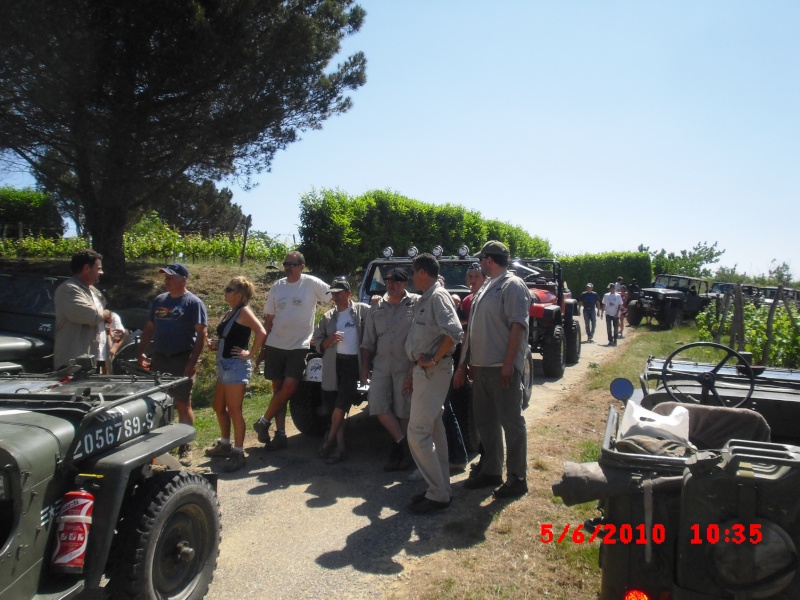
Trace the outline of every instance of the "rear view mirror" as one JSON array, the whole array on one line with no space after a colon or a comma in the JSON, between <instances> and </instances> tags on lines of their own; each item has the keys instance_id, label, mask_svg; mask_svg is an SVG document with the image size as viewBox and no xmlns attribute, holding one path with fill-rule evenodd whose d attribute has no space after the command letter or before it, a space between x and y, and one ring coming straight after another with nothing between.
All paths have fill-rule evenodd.
<instances>
[{"instance_id":1,"label":"rear view mirror","mask_svg":"<svg viewBox=\"0 0 800 600\"><path fill-rule=\"evenodd\" d=\"M634 389L633 383L624 378L617 378L612 381L610 385L610 391L612 396L616 399L625 402L633 395Z\"/></svg>"}]
</instances>

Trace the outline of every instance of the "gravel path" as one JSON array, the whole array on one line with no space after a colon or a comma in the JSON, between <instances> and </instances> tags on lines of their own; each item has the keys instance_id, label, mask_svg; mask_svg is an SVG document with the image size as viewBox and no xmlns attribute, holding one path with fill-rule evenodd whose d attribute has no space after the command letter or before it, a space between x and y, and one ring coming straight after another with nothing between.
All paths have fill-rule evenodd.
<instances>
[{"instance_id":1,"label":"gravel path","mask_svg":"<svg viewBox=\"0 0 800 600\"><path fill-rule=\"evenodd\" d=\"M275 453L265 452L248 433L249 457L244 471L219 476L219 496L223 513L223 535L218 566L208 598L215 600L239 600L266 593L271 598L383 598L391 584L408 575L417 561L441 549L437 533L441 527L464 527L465 520L470 528L469 546L479 542L489 522L479 522L474 509L485 497L463 489L458 483L466 478L466 472L453 477L454 504L441 514L417 516L404 509L411 496L424 489L424 483L407 483L407 472L387 473L382 470L390 442L378 423L357 410L347 425L348 450L344 461L331 467L315 456L320 440L301 435L290 428L289 449ZM568 368L564 377L556 381L543 378L538 363L533 399L525 414L529 425L580 381L591 363L598 363L617 350L602 343L583 343L580 363Z\"/></svg>"}]
</instances>

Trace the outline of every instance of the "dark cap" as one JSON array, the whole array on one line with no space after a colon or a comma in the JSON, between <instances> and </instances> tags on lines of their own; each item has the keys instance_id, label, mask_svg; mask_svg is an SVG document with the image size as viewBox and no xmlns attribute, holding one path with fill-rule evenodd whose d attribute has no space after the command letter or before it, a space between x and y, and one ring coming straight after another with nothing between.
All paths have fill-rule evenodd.
<instances>
[{"instance_id":1,"label":"dark cap","mask_svg":"<svg viewBox=\"0 0 800 600\"><path fill-rule=\"evenodd\" d=\"M395 268L390 270L384 278L384 280L393 280L399 282L405 282L409 280L408 272L404 269L400 268Z\"/></svg>"},{"instance_id":2,"label":"dark cap","mask_svg":"<svg viewBox=\"0 0 800 600\"><path fill-rule=\"evenodd\" d=\"M329 291L332 293L344 291L350 291L351 289L349 282L343 277L336 277L331 284Z\"/></svg>"},{"instance_id":3,"label":"dark cap","mask_svg":"<svg viewBox=\"0 0 800 600\"><path fill-rule=\"evenodd\" d=\"M510 252L506 245L499 241L494 240L490 240L483 246L478 256L492 255L496 255L509 256Z\"/></svg>"},{"instance_id":4,"label":"dark cap","mask_svg":"<svg viewBox=\"0 0 800 600\"><path fill-rule=\"evenodd\" d=\"M159 272L164 273L171 275L176 275L188 278L189 276L189 272L188 268L184 265L180 263L174 263L160 269Z\"/></svg>"}]
</instances>

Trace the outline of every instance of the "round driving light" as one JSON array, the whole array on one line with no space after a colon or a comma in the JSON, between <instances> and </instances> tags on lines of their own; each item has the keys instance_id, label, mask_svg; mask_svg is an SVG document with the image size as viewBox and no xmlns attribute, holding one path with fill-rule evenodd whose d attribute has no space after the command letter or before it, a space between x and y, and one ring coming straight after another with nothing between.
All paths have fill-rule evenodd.
<instances>
[{"instance_id":1,"label":"round driving light","mask_svg":"<svg viewBox=\"0 0 800 600\"><path fill-rule=\"evenodd\" d=\"M390 246L383 249L382 253L384 257L385 258L389 258L393 256L393 250Z\"/></svg>"},{"instance_id":2,"label":"round driving light","mask_svg":"<svg viewBox=\"0 0 800 600\"><path fill-rule=\"evenodd\" d=\"M416 257L418 253L418 249L414 246L413 246L408 249L407 253L410 258L412 258Z\"/></svg>"},{"instance_id":3,"label":"round driving light","mask_svg":"<svg viewBox=\"0 0 800 600\"><path fill-rule=\"evenodd\" d=\"M444 252L442 247L439 244L432 249L432 254L437 258L443 255Z\"/></svg>"},{"instance_id":4,"label":"round driving light","mask_svg":"<svg viewBox=\"0 0 800 600\"><path fill-rule=\"evenodd\" d=\"M470 252L469 248L465 245L461 245L458 249L458 255L463 258L469 256Z\"/></svg>"}]
</instances>

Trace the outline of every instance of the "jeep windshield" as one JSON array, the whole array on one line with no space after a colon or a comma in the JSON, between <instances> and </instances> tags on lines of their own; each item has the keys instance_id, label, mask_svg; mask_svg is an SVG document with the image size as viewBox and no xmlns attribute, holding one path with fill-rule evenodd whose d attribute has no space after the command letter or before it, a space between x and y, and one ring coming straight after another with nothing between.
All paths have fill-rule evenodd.
<instances>
[{"instance_id":1,"label":"jeep windshield","mask_svg":"<svg viewBox=\"0 0 800 600\"><path fill-rule=\"evenodd\" d=\"M6 274L0 274L0 305L2 312L25 315L36 315L55 316L54 296L56 287L66 279L65 277L47 277L32 275Z\"/></svg>"},{"instance_id":2,"label":"jeep windshield","mask_svg":"<svg viewBox=\"0 0 800 600\"><path fill-rule=\"evenodd\" d=\"M662 275L658 275L653 285L654 288L664 288L682 291L690 291L693 287L695 291L707 292L707 282L705 281L683 276Z\"/></svg>"}]
</instances>

